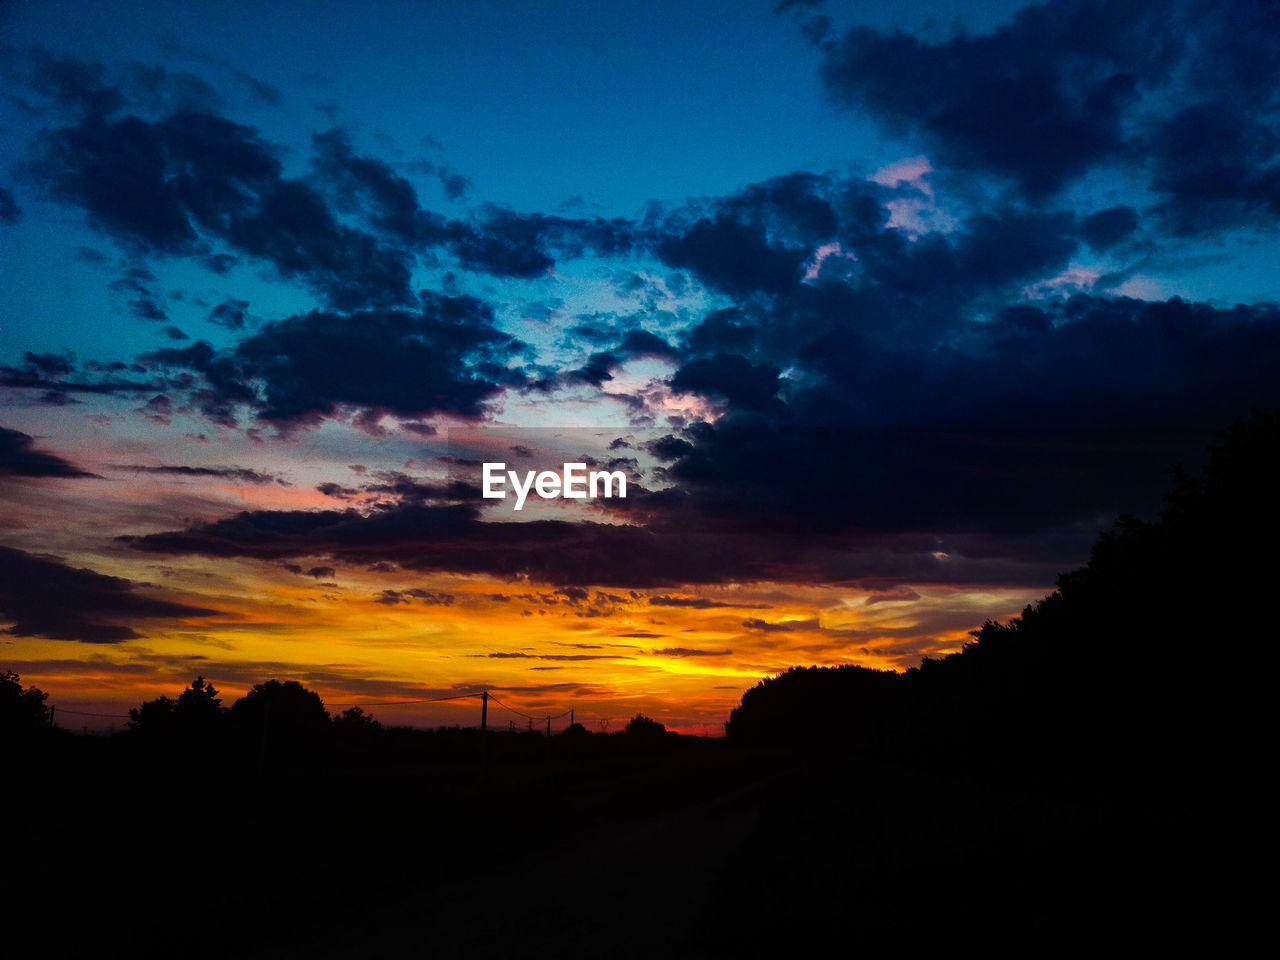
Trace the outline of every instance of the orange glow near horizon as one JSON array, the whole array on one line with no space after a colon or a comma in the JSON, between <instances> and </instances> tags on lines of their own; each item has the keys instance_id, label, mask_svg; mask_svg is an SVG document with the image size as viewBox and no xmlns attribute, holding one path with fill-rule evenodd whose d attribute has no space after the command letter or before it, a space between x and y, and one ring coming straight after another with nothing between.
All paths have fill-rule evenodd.
<instances>
[{"instance_id":1,"label":"orange glow near horizon","mask_svg":"<svg viewBox=\"0 0 1280 960\"><path fill-rule=\"evenodd\" d=\"M361 568L339 568L332 577L306 577L266 561L140 559L117 554L93 564L98 571L165 586L164 598L220 611L217 616L194 616L138 627L144 637L118 644L84 645L33 637L9 640L5 666L50 694L50 702L71 710L122 715L145 699L176 694L198 674L215 683L227 705L258 681L296 678L333 705L426 699L490 689L507 705L538 717L575 709L579 721L595 729L617 729L638 712L684 732L716 735L746 688L793 665L859 665L900 670L927 656L953 651L994 607L1013 614L1030 598L1018 591L972 592L949 587L921 588L913 601L867 604L867 592L838 586L757 583L647 591L591 590L588 598L554 586L451 575L375 574ZM366 708L385 723L475 725L479 710L469 701ZM90 729L120 726L120 718L81 718ZM496 725L528 722L499 708L490 715ZM939 627L937 610L950 609L955 626Z\"/></svg>"},{"instance_id":2,"label":"orange glow near horizon","mask_svg":"<svg viewBox=\"0 0 1280 960\"><path fill-rule=\"evenodd\" d=\"M228 704L263 679L297 679L332 705L417 700L490 689L507 705L536 717L576 709L578 720L593 729L618 729L640 711L684 733L718 734L744 690L793 665L855 664L897 670L958 648L984 619L1014 615L1043 590L927 585L888 595L849 585L778 582L691 584L661 589L565 588L529 581L344 565L319 555L279 561L149 554L131 550L115 537L178 529L225 518L244 510L342 510L365 507L374 495L337 499L316 489L322 477L354 487L380 475L343 446L351 430L319 431L286 442L291 461L242 439L228 439L214 462L237 464L269 478L256 483L121 469L119 464L148 463L123 425L116 432L80 424L84 443L76 450L99 479L0 482L7 546L132 583L135 594L217 612L158 619L120 618L140 635L124 642L92 644L27 637L7 637L0 666L43 689L70 719L72 710L116 716L79 718L93 730L119 726L128 709L159 695L174 696L198 674L212 681ZM477 723L475 704L461 701L368 708L380 721L424 726ZM456 444L501 451L500 434L454 427ZM532 506L528 518L572 519L562 500ZM408 456L397 469L439 478L443 472ZM587 515L595 522L627 522L628 517L594 509ZM499 708L491 714L497 727L523 718ZM546 449L576 444L548 430ZM173 463L195 460L171 450Z\"/></svg>"}]
</instances>

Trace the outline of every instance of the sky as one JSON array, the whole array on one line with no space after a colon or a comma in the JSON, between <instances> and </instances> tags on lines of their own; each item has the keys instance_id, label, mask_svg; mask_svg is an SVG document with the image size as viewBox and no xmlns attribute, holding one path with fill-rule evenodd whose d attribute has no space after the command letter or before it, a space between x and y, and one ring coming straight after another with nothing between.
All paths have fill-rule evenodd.
<instances>
[{"instance_id":1,"label":"sky","mask_svg":"<svg viewBox=\"0 0 1280 960\"><path fill-rule=\"evenodd\" d=\"M618 729L640 711L684 732L717 734L745 688L791 665L854 663L898 671L959 648L985 620L1013 617L1088 558L1090 545L1122 513L1154 518L1172 465L1192 468L1215 433L1279 396L1280 10L1265 2L579 3L309 3L5 3L0 19L0 666L39 686L75 725L108 730L131 706L208 677L229 701L264 679L298 679L332 705L361 703L385 723L476 723L473 701L408 702L493 691L501 724L572 710L590 729ZM521 474L577 462L628 476L626 498L495 500L481 496L481 463L500 461Z\"/></svg>"}]
</instances>

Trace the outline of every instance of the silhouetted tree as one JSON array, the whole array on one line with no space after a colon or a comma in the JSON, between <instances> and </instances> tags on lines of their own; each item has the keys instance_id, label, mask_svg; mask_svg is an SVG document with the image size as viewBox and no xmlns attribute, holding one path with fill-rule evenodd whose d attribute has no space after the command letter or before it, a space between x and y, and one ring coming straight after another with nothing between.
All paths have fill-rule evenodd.
<instances>
[{"instance_id":1,"label":"silhouetted tree","mask_svg":"<svg viewBox=\"0 0 1280 960\"><path fill-rule=\"evenodd\" d=\"M667 733L665 725L642 714L638 714L629 720L623 732L628 736L641 739L653 739L662 737Z\"/></svg>"},{"instance_id":2,"label":"silhouetted tree","mask_svg":"<svg viewBox=\"0 0 1280 960\"><path fill-rule=\"evenodd\" d=\"M381 730L381 724L371 715L365 714L358 705L344 710L342 714L334 718L333 722L335 729L348 732L360 733Z\"/></svg>"},{"instance_id":3,"label":"silhouetted tree","mask_svg":"<svg viewBox=\"0 0 1280 960\"><path fill-rule=\"evenodd\" d=\"M1265 599L1273 589L1274 567L1257 550L1280 537L1280 508L1273 490L1280 471L1280 422L1274 414L1256 413L1251 419L1231 425L1211 446L1199 477L1175 468L1173 485L1157 523L1124 516L1093 545L1088 564L1059 578L1058 589L1006 624L986 623L959 653L922 664L912 682L920 709L916 724L949 750L965 752L982 765L1016 769L1070 765L1105 766L1112 776L1149 781L1154 773L1187 764L1229 766L1228 756L1262 727L1253 669L1230 675L1226 669L1231 656L1254 657L1253 639L1275 631Z\"/></svg>"},{"instance_id":4,"label":"silhouetted tree","mask_svg":"<svg viewBox=\"0 0 1280 960\"><path fill-rule=\"evenodd\" d=\"M1250 420L1230 426L1212 446L1199 477L1177 469L1158 522L1123 516L1097 540L1084 567L1059 577L1057 590L1005 624L987 621L958 653L923 662L900 676L852 668L794 668L747 691L727 724L728 735L750 741L801 743L816 731L835 729L849 742L890 747L899 756L1000 775L1067 777L1086 769L1146 787L1192 770L1234 776L1232 757L1267 729L1258 677L1253 661L1269 653L1256 639L1275 634L1268 598L1274 590L1275 564L1265 554L1280 537L1280 500L1274 492L1280 469L1280 420L1272 413L1256 413ZM1248 669L1228 672L1233 662L1250 662Z\"/></svg>"},{"instance_id":5,"label":"silhouetted tree","mask_svg":"<svg viewBox=\"0 0 1280 960\"><path fill-rule=\"evenodd\" d=\"M12 734L18 734L46 727L49 723L49 711L44 702L48 695L34 686L23 688L20 681L20 674L7 670L0 678L0 729Z\"/></svg>"},{"instance_id":6,"label":"silhouetted tree","mask_svg":"<svg viewBox=\"0 0 1280 960\"><path fill-rule=\"evenodd\" d=\"M129 710L129 729L136 733L153 737L158 736L185 739L207 739L214 736L226 711L221 705L217 690L202 677L198 677L174 699L164 696L145 702L138 708Z\"/></svg>"},{"instance_id":7,"label":"silhouetted tree","mask_svg":"<svg viewBox=\"0 0 1280 960\"><path fill-rule=\"evenodd\" d=\"M137 708L129 709L128 728L133 732L146 735L169 734L173 729L173 715L176 705L175 700L163 695L153 700L144 702Z\"/></svg>"},{"instance_id":8,"label":"silhouetted tree","mask_svg":"<svg viewBox=\"0 0 1280 960\"><path fill-rule=\"evenodd\" d=\"M231 718L240 735L250 743L257 744L263 762L284 762L313 753L329 731L330 720L319 695L292 680L282 682L273 679L258 684L231 706Z\"/></svg>"},{"instance_id":9,"label":"silhouetted tree","mask_svg":"<svg viewBox=\"0 0 1280 960\"><path fill-rule=\"evenodd\" d=\"M216 717L221 709L218 691L200 675L178 697L176 709L179 714L195 717Z\"/></svg>"},{"instance_id":10,"label":"silhouetted tree","mask_svg":"<svg viewBox=\"0 0 1280 960\"><path fill-rule=\"evenodd\" d=\"M855 665L843 665L835 668L793 667L775 677L767 678L744 693L739 706L732 711L726 727L726 736L741 742L801 745L826 743L838 739L844 741L878 739L880 726L891 704L901 677L892 671L871 669Z\"/></svg>"}]
</instances>

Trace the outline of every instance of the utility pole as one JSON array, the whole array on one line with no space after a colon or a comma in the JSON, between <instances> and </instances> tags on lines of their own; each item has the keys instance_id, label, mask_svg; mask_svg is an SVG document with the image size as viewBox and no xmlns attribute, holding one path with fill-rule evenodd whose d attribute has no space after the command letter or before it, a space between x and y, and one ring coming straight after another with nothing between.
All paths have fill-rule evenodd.
<instances>
[{"instance_id":1,"label":"utility pole","mask_svg":"<svg viewBox=\"0 0 1280 960\"><path fill-rule=\"evenodd\" d=\"M575 720L575 712L573 708L571 708L570 715L570 727L574 726Z\"/></svg>"},{"instance_id":2,"label":"utility pole","mask_svg":"<svg viewBox=\"0 0 1280 960\"><path fill-rule=\"evenodd\" d=\"M481 766L483 770L487 765L487 709L489 694L486 689L482 694L481 735Z\"/></svg>"},{"instance_id":3,"label":"utility pole","mask_svg":"<svg viewBox=\"0 0 1280 960\"><path fill-rule=\"evenodd\" d=\"M549 714L546 723L547 733L547 737L550 738L551 736L551 718Z\"/></svg>"}]
</instances>

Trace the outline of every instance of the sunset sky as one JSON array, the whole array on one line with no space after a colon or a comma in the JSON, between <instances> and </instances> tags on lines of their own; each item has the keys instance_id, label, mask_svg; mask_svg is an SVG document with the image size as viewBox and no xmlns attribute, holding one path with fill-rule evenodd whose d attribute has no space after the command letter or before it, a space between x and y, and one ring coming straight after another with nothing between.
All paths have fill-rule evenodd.
<instances>
[{"instance_id":1,"label":"sunset sky","mask_svg":"<svg viewBox=\"0 0 1280 960\"><path fill-rule=\"evenodd\" d=\"M524 714L575 713L591 729L616 729L641 711L685 732L717 734L745 688L792 664L852 664L901 669L957 648L985 619L1011 617L1087 559L1090 543L1122 512L1153 517L1173 463L1193 468L1206 441L1253 407L1280 407L1280 7L1260 2L659 2L640 4L417 2L6 3L0 18L0 660L64 711L113 715L205 675L231 700L262 679L298 679L333 704L418 700L489 690ZM521 512L479 496L481 461L525 471L579 461L628 473L627 499L535 502ZM369 708L385 723L477 723L472 701ZM108 729L120 720L58 713L68 726ZM498 707L490 722L527 721Z\"/></svg>"}]
</instances>

